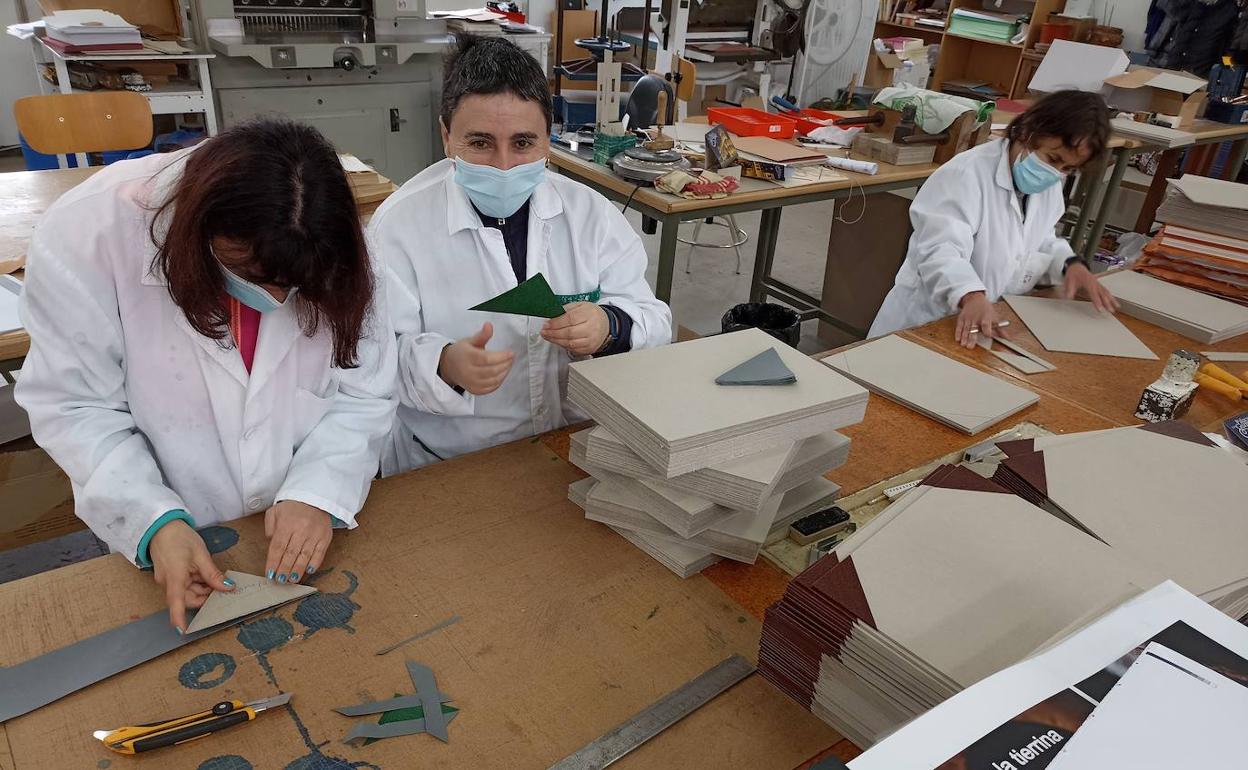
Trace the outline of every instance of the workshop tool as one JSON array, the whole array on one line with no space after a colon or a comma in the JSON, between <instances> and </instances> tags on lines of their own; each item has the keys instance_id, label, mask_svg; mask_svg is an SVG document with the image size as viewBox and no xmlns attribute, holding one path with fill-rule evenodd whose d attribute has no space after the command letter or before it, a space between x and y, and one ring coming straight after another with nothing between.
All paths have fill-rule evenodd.
<instances>
[{"instance_id":1,"label":"workshop tool","mask_svg":"<svg viewBox=\"0 0 1248 770\"><path fill-rule=\"evenodd\" d=\"M110 751L130 755L195 740L232 726L253 720L262 712L288 703L292 697L290 693L283 693L273 697L245 703L238 701L221 701L208 710L169 720L108 730L96 730L92 736L101 741Z\"/></svg>"},{"instance_id":2,"label":"workshop tool","mask_svg":"<svg viewBox=\"0 0 1248 770\"><path fill-rule=\"evenodd\" d=\"M791 525L789 538L800 545L806 545L847 530L852 526L849 514L838 506L834 506L815 512L796 521Z\"/></svg>"},{"instance_id":3,"label":"workshop tool","mask_svg":"<svg viewBox=\"0 0 1248 770\"><path fill-rule=\"evenodd\" d=\"M552 766L549 770L587 770L605 768L750 675L756 670L754 665L739 655L733 655L660 699L623 723Z\"/></svg>"},{"instance_id":4,"label":"workshop tool","mask_svg":"<svg viewBox=\"0 0 1248 770\"><path fill-rule=\"evenodd\" d=\"M1238 390L1245 395L1248 395L1248 383L1213 363L1206 363L1200 367L1199 372L1229 385Z\"/></svg>"},{"instance_id":5,"label":"workshop tool","mask_svg":"<svg viewBox=\"0 0 1248 770\"><path fill-rule=\"evenodd\" d=\"M625 179L642 184L652 185L655 180L672 171L687 169L692 166L680 153L673 150L654 151L639 147L630 147L611 159L611 165L617 175Z\"/></svg>"},{"instance_id":6,"label":"workshop tool","mask_svg":"<svg viewBox=\"0 0 1248 770\"><path fill-rule=\"evenodd\" d=\"M1160 377L1144 389L1134 415L1139 418L1152 423L1178 419L1184 415L1194 399L1198 384L1200 358L1195 352L1180 349L1170 354Z\"/></svg>"},{"instance_id":7,"label":"workshop tool","mask_svg":"<svg viewBox=\"0 0 1248 770\"><path fill-rule=\"evenodd\" d=\"M1233 386L1206 374L1200 373L1195 375L1194 380L1199 387L1218 393L1233 401L1241 400L1242 396L1241 391Z\"/></svg>"},{"instance_id":8,"label":"workshop tool","mask_svg":"<svg viewBox=\"0 0 1248 770\"><path fill-rule=\"evenodd\" d=\"M1010 326L1010 320L1001 320L1003 321L998 321L993 324L993 328L1005 328ZM969 333L976 334L980 333L980 327L974 326L969 329Z\"/></svg>"}]
</instances>

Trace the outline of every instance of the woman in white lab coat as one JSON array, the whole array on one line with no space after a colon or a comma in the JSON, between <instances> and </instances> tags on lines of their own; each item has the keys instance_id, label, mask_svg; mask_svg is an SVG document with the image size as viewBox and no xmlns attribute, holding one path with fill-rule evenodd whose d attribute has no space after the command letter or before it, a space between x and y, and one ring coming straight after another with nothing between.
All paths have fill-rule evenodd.
<instances>
[{"instance_id":1,"label":"woman in white lab coat","mask_svg":"<svg viewBox=\"0 0 1248 770\"><path fill-rule=\"evenodd\" d=\"M1099 94L1063 90L1044 97L1010 123L1005 140L994 140L957 155L934 173L921 188L909 210L913 231L905 261L868 334L873 338L923 324L954 313L959 314L955 334L961 344L973 348L978 335L1008 336L1008 330L998 328L993 304L1004 295L1029 293L1040 281L1062 285L1063 297L1086 294L1100 311L1114 310L1117 302L1078 259L1067 242L1056 235L1056 226L1065 209L1062 180L1105 151L1109 130L1109 111Z\"/></svg>"},{"instance_id":2,"label":"woman in white lab coat","mask_svg":"<svg viewBox=\"0 0 1248 770\"><path fill-rule=\"evenodd\" d=\"M601 195L580 184L546 171L552 103L543 70L533 58L505 39L459 37L445 67L440 124L447 158L410 180L379 209L369 226L373 249L389 271L390 312L398 339L400 404L393 439L383 459L383 473L394 473L565 425L583 417L564 401L568 363L576 358L617 353L671 342L671 314L645 282L646 256L642 242L617 208ZM551 320L467 310L541 272L567 312Z\"/></svg>"},{"instance_id":3,"label":"woman in white lab coat","mask_svg":"<svg viewBox=\"0 0 1248 770\"><path fill-rule=\"evenodd\" d=\"M73 484L77 514L113 549L142 566L153 566L179 633L185 629L185 609L200 606L211 591L231 589L194 529L263 511L269 544L265 573L271 579L296 582L320 566L331 540L334 519L353 527L372 480L394 413L395 345L347 181L334 149L314 128L268 119L239 126L192 149L112 164L66 194L49 209L31 241L21 315L32 340L15 395L29 415L35 439L67 473Z\"/></svg>"}]
</instances>

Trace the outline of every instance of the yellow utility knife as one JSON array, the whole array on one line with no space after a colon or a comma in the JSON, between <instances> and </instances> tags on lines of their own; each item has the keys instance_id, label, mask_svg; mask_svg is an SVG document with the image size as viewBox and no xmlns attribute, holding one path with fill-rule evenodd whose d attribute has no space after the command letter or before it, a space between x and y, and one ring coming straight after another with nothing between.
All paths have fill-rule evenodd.
<instances>
[{"instance_id":1,"label":"yellow utility knife","mask_svg":"<svg viewBox=\"0 0 1248 770\"><path fill-rule=\"evenodd\" d=\"M290 701L291 694L283 693L274 697L246 703L238 701L224 701L216 704L209 710L170 720L134 726L127 726L111 730L96 730L92 736L103 742L107 748L115 752L129 755L186 742L204 737L225 728L253 720L263 711L284 705Z\"/></svg>"}]
</instances>

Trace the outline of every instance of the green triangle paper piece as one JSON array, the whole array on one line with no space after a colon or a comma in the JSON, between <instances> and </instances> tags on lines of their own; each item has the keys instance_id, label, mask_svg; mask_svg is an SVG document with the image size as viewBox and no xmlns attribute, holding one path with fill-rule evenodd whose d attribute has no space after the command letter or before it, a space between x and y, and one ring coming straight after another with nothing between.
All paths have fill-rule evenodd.
<instances>
[{"instance_id":1,"label":"green triangle paper piece","mask_svg":"<svg viewBox=\"0 0 1248 770\"><path fill-rule=\"evenodd\" d=\"M471 308L472 310L547 318L554 318L564 314L564 309L553 292L547 281L541 273L537 273L531 278L521 283L516 287Z\"/></svg>"},{"instance_id":2,"label":"green triangle paper piece","mask_svg":"<svg viewBox=\"0 0 1248 770\"><path fill-rule=\"evenodd\" d=\"M395 722L424 718L424 707L419 705L414 707L394 710L383 713L377 724L387 724ZM459 709L442 703L442 713L448 714L456 713ZM377 738L366 738L362 745L366 746L383 739ZM401 697L397 693L395 697Z\"/></svg>"}]
</instances>

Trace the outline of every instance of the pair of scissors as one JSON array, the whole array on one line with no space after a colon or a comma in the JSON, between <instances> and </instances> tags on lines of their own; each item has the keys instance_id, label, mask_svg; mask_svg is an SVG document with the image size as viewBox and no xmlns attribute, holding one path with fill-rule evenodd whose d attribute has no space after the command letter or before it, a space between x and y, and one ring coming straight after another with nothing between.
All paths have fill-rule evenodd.
<instances>
[{"instance_id":1,"label":"pair of scissors","mask_svg":"<svg viewBox=\"0 0 1248 770\"><path fill-rule=\"evenodd\" d=\"M266 710L285 705L293 697L288 692L270 698L244 703L240 701L225 701L217 703L209 710L169 720L108 730L96 730L92 736L104 743L107 748L115 752L129 755L186 742L207 736L219 730L250 721Z\"/></svg>"}]
</instances>

